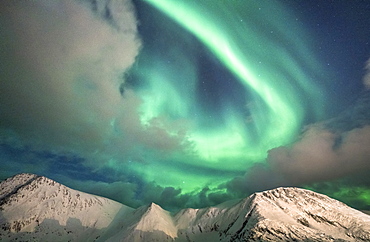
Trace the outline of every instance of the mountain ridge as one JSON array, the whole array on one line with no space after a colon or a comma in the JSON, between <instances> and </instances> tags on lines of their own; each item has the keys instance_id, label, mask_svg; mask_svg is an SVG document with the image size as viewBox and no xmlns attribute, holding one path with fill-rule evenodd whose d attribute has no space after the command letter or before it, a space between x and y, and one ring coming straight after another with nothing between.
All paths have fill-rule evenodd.
<instances>
[{"instance_id":1,"label":"mountain ridge","mask_svg":"<svg viewBox=\"0 0 370 242\"><path fill-rule=\"evenodd\" d=\"M109 199L81 192L67 187L48 178L32 174L23 173L7 179L0 183L0 241L10 241L15 239L39 241L46 239L56 241L199 241L294 241L370 241L370 216L329 197L315 192L299 188L278 188L267 191L255 193L246 198L225 203L212 207L196 209L188 208L181 210L174 215L154 203L134 209Z\"/></svg>"}]
</instances>

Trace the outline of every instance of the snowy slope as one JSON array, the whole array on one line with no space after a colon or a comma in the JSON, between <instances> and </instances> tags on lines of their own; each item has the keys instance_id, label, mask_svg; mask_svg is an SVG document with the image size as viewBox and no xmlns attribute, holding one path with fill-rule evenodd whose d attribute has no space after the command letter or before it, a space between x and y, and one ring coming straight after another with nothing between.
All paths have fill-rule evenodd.
<instances>
[{"instance_id":1,"label":"snowy slope","mask_svg":"<svg viewBox=\"0 0 370 242\"><path fill-rule=\"evenodd\" d=\"M0 240L4 240L19 237L23 240L27 240L43 238L48 240L59 241L83 239L90 240L100 235L103 229L108 227L119 211L124 210L128 212L133 210L133 209L108 199L84 193L68 188L45 177L28 174L21 174L3 181L0 185L0 195L2 199L0 202L0 213L1 235Z\"/></svg>"},{"instance_id":2,"label":"snowy slope","mask_svg":"<svg viewBox=\"0 0 370 242\"><path fill-rule=\"evenodd\" d=\"M177 229L169 212L164 210L159 206L153 203L148 206L143 206L137 209L131 214L131 218L129 223L122 223L120 227L116 227L113 231L117 232L108 236L103 236L101 241L123 241L128 242L151 241L173 241L177 236Z\"/></svg>"},{"instance_id":3,"label":"snowy slope","mask_svg":"<svg viewBox=\"0 0 370 242\"><path fill-rule=\"evenodd\" d=\"M16 239L24 241L153 241L308 241L370 241L370 216L351 208L340 202L323 195L307 190L295 188L281 188L254 194L247 198L240 200L230 201L214 207L199 209L185 209L173 215L154 203L134 209L108 199L80 192L66 187L47 178L31 174L21 174L3 181L0 185L0 241L11 241Z\"/></svg>"},{"instance_id":4,"label":"snowy slope","mask_svg":"<svg viewBox=\"0 0 370 242\"><path fill-rule=\"evenodd\" d=\"M335 241L370 241L370 216L351 208L340 202L323 195L307 190L295 188L279 188L255 194L229 207L217 207L202 209L187 209L182 211L174 217L179 229L179 234L194 241L201 241L205 234L222 241Z\"/></svg>"}]
</instances>

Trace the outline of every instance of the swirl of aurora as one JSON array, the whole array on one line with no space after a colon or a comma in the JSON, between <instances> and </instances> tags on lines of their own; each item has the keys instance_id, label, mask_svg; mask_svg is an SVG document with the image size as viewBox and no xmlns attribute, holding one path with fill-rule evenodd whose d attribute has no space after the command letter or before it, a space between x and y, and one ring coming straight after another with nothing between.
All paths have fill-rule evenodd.
<instances>
[{"instance_id":1,"label":"swirl of aurora","mask_svg":"<svg viewBox=\"0 0 370 242\"><path fill-rule=\"evenodd\" d=\"M135 91L143 101L139 109L141 124L145 127L154 123L168 127L167 132L175 137L182 136L182 148L168 155L162 155L157 152L150 152L144 157L146 163L130 162L129 169L149 181L153 181L162 186L171 186L181 188L183 192L194 191L204 186L215 187L259 162L264 162L270 149L294 142L303 124L320 119L322 112L320 103L324 103L319 87L314 81L321 68L309 48L310 37L295 22L293 15L277 2L235 1L228 3L221 1L179 1L158 0L145 3L163 13L162 18L151 18L153 26L160 26L155 36L143 36L143 48L131 73L138 84L134 85ZM221 71L209 69L204 56L220 67ZM155 46L166 45L163 52L156 51ZM143 23L143 29L149 23ZM112 160L112 167L117 165Z\"/></svg>"}]
</instances>

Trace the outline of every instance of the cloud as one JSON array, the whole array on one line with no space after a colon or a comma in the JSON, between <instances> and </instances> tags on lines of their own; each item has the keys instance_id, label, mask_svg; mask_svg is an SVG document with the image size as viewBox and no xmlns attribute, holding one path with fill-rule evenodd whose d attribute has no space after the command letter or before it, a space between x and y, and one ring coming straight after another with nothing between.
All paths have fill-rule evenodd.
<instances>
[{"instance_id":1,"label":"cloud","mask_svg":"<svg viewBox=\"0 0 370 242\"><path fill-rule=\"evenodd\" d=\"M339 200L349 205L362 210L370 210L370 196L369 181L365 182L361 181L360 183L358 178L357 181L353 182L353 177L350 178L347 178L338 180L333 182L326 182L316 183L308 186L307 188L321 193L326 194L331 197ZM363 173L361 177L365 179L368 177L368 171Z\"/></svg>"},{"instance_id":2,"label":"cloud","mask_svg":"<svg viewBox=\"0 0 370 242\"><path fill-rule=\"evenodd\" d=\"M366 63L365 67L366 73L363 79L363 82L366 88L369 89L370 89L370 58Z\"/></svg>"},{"instance_id":3,"label":"cloud","mask_svg":"<svg viewBox=\"0 0 370 242\"><path fill-rule=\"evenodd\" d=\"M172 150L181 149L186 133L183 128L183 123L170 122L162 117L156 117L143 126L140 120L139 106L143 103L132 90L125 88L125 74L135 61L141 47L141 43L137 31L137 22L133 5L129 0L97 1L71 1L59 0L50 2L46 0L30 1L13 1L7 0L1 2L0 19L2 26L1 30L0 63L0 87L2 94L0 98L0 135L3 142L18 140L18 143L31 145L37 149L74 152L92 159L102 156L120 157L140 154L145 149Z\"/></svg>"},{"instance_id":4,"label":"cloud","mask_svg":"<svg viewBox=\"0 0 370 242\"><path fill-rule=\"evenodd\" d=\"M370 92L366 91L362 95L355 104L336 118L323 122L314 124L307 126L298 140L290 145L275 148L270 150L265 163L257 164L250 169L241 177L236 177L225 185L230 193L235 193L239 196L255 191L269 189L280 186L303 186L320 182L334 181L339 179L350 178L353 180L364 180L364 175L370 171L370 118L368 110L370 110Z\"/></svg>"},{"instance_id":5,"label":"cloud","mask_svg":"<svg viewBox=\"0 0 370 242\"><path fill-rule=\"evenodd\" d=\"M100 1L78 0L55 0L19 1L5 0L0 2L0 113L0 163L3 169L0 173L0 178L5 178L20 172L30 172L49 177L77 189L109 197L133 207L154 201L170 208L177 208L187 203L191 195L182 195L180 189L172 187L163 187L145 179L140 172L131 168L129 162L146 163L162 162L161 158L172 152L177 152L187 146L186 137L187 122L183 120L173 121L163 116L155 116L143 124L140 118L142 101L134 91L126 86L125 78L141 49L141 41L138 35L135 11L130 0L104 0Z\"/></svg>"},{"instance_id":6,"label":"cloud","mask_svg":"<svg viewBox=\"0 0 370 242\"><path fill-rule=\"evenodd\" d=\"M119 31L111 26L108 22L101 18L96 17L86 6L73 1L1 1L1 21L2 25L1 36L1 82L0 86L2 93L0 100L1 123L2 128L14 130L26 140L39 141L44 145L48 144L72 147L92 148L103 140L105 134L109 133L111 119L117 116L123 101L119 92L119 87L123 81L122 75L134 62L140 46L136 33L136 21L132 8L127 7L129 1L123 1L121 8L129 20L125 22L125 31Z\"/></svg>"},{"instance_id":7,"label":"cloud","mask_svg":"<svg viewBox=\"0 0 370 242\"><path fill-rule=\"evenodd\" d=\"M123 204L131 207L136 208L143 205L142 201L137 200L136 195L137 185L133 183L122 181L106 182L102 181L88 180L77 180L67 176L59 175L54 177L55 180L63 184L78 190L92 194L102 196L114 200Z\"/></svg>"},{"instance_id":8,"label":"cloud","mask_svg":"<svg viewBox=\"0 0 370 242\"><path fill-rule=\"evenodd\" d=\"M130 181L100 181L88 179L84 180L79 180L73 177L62 174L53 174L53 179L63 184L78 190L89 193L109 198L134 208L152 203L153 202L170 211L177 211L185 207L202 207L217 204L220 201L226 201L223 199L219 199L226 194L215 194L207 187L198 192L184 194L180 188L168 187L164 187L159 185L154 182L145 182L139 179L134 179Z\"/></svg>"},{"instance_id":9,"label":"cloud","mask_svg":"<svg viewBox=\"0 0 370 242\"><path fill-rule=\"evenodd\" d=\"M302 139L291 147L281 147L270 150L267 162L270 164L271 168L280 174L292 184L299 185L312 182L332 180L355 173L364 169L370 169L370 151L369 147L370 141L370 126L366 126L362 128L357 128L353 130L339 134L336 134L324 129L316 127L310 127L304 134Z\"/></svg>"}]
</instances>

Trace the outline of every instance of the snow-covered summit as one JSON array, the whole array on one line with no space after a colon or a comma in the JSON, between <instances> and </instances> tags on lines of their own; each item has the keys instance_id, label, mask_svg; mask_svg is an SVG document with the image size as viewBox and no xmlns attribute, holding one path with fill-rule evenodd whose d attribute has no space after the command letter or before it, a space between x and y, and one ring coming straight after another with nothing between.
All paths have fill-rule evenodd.
<instances>
[{"instance_id":1,"label":"snow-covered summit","mask_svg":"<svg viewBox=\"0 0 370 242\"><path fill-rule=\"evenodd\" d=\"M370 241L370 216L351 208L340 202L323 195L307 190L296 188L279 188L254 194L244 199L227 202L218 206L200 209L184 209L173 215L154 203L134 209L108 199L73 190L45 177L29 174L19 174L0 183L0 241L20 240L27 241L31 240L36 241L44 240L53 241L206 241Z\"/></svg>"},{"instance_id":2,"label":"snow-covered summit","mask_svg":"<svg viewBox=\"0 0 370 242\"><path fill-rule=\"evenodd\" d=\"M58 234L62 237L65 235L70 239L83 238L87 238L85 232L89 231L88 236L98 235L100 230L109 226L117 213L125 207L128 211L132 209L117 202L101 197L92 195L74 190L45 177L31 174L19 174L0 183L0 192L1 196L0 205L0 220L2 233L0 239L5 239L4 235L8 234L12 238L17 237L17 234L25 236L25 241L29 234L36 234L46 236L53 233Z\"/></svg>"},{"instance_id":3,"label":"snow-covered summit","mask_svg":"<svg viewBox=\"0 0 370 242\"><path fill-rule=\"evenodd\" d=\"M156 230L158 231L162 231L167 235L171 236L173 238L177 237L177 230L173 220L169 212L163 209L158 205L154 203L151 203L146 210L136 227L136 229L142 231L147 232L151 232Z\"/></svg>"},{"instance_id":4,"label":"snow-covered summit","mask_svg":"<svg viewBox=\"0 0 370 242\"><path fill-rule=\"evenodd\" d=\"M349 207L342 203L327 196L303 189L295 188L278 188L272 190L256 193L228 207L224 206L219 206L201 209L185 209L181 211L174 217L180 233L195 241L201 241L205 233L214 240L229 241L355 241L359 240L370 241L370 216Z\"/></svg>"},{"instance_id":5,"label":"snow-covered summit","mask_svg":"<svg viewBox=\"0 0 370 242\"><path fill-rule=\"evenodd\" d=\"M0 198L1 200L6 196L16 192L17 190L18 189L37 178L38 176L34 174L22 173L7 179L1 183L0 190Z\"/></svg>"}]
</instances>

